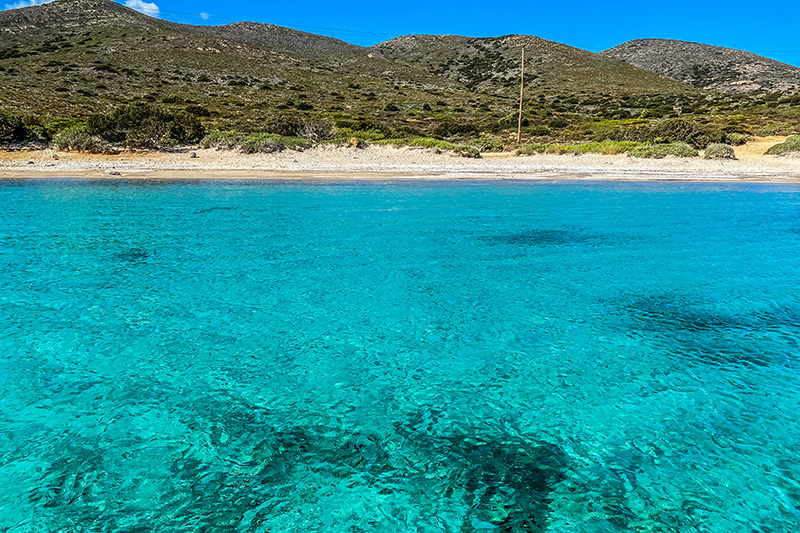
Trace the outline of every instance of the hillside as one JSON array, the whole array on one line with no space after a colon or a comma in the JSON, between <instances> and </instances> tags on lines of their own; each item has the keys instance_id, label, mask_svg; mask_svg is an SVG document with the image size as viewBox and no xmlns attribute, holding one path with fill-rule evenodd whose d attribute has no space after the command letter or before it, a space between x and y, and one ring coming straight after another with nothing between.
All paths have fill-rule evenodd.
<instances>
[{"instance_id":1,"label":"hillside","mask_svg":"<svg viewBox=\"0 0 800 533\"><path fill-rule=\"evenodd\" d=\"M402 37L367 49L331 38L267 24L244 22L218 26L194 26L155 19L109 0L57 0L48 4L0 12L0 68L3 75L0 107L35 113L61 116L92 112L132 100L187 102L208 107L214 116L237 123L262 121L270 110L322 111L355 119L371 117L422 128L432 120L474 120L513 113L519 68L518 45L528 46L528 93L570 97L575 93L614 95L629 94L688 94L692 90L626 64L577 49L533 37L515 36L487 39L423 36Z\"/></svg>"},{"instance_id":2,"label":"hillside","mask_svg":"<svg viewBox=\"0 0 800 533\"><path fill-rule=\"evenodd\" d=\"M365 56L369 53L362 47L333 38L300 31L270 24L247 22L238 22L220 26L195 26L185 25L181 28L188 31L218 36L223 38L290 53L303 57L329 62L359 56Z\"/></svg>"},{"instance_id":3,"label":"hillside","mask_svg":"<svg viewBox=\"0 0 800 533\"><path fill-rule=\"evenodd\" d=\"M110 0L56 0L51 3L0 12L0 123L5 113L27 123L34 138L46 138L73 125L86 126L89 116L109 113L128 104L153 104L167 114L189 114L199 118L205 131L223 130L292 135L312 126L340 136L359 135L368 139L431 137L451 141L487 135L500 144L516 139L521 46L526 48L523 134L531 138L570 141L611 138L606 129L647 121L685 117L702 122L702 127L739 133L756 130L749 125L769 127L773 133L795 131L797 102L777 98L757 101L738 95L727 96L665 78L617 59L530 36L514 35L492 38L417 35L401 37L365 49L333 38L262 23L243 22L218 26L196 26L155 19ZM22 139L19 127L14 126L15 138Z\"/></svg>"},{"instance_id":4,"label":"hillside","mask_svg":"<svg viewBox=\"0 0 800 533\"><path fill-rule=\"evenodd\" d=\"M462 84L474 90L502 93L518 86L521 46L526 48L526 78L528 87L535 93L572 92L624 93L631 94L684 94L691 91L685 86L668 80L620 61L533 36L513 35L491 38L474 38L450 36L412 35L397 38L371 47L389 59L425 70Z\"/></svg>"},{"instance_id":5,"label":"hillside","mask_svg":"<svg viewBox=\"0 0 800 533\"><path fill-rule=\"evenodd\" d=\"M204 106L226 122L256 124L277 111L323 111L355 117L365 116L371 111L380 115L387 102L425 104L442 98L491 104L491 98L479 99L449 80L373 55L361 48L337 40L273 26L246 23L215 27L196 27L154 19L109 0L57 0L49 4L0 12L0 84L0 108L51 116L75 116L108 109L119 103L138 100Z\"/></svg>"},{"instance_id":6,"label":"hillside","mask_svg":"<svg viewBox=\"0 0 800 533\"><path fill-rule=\"evenodd\" d=\"M758 92L800 92L800 68L789 65L748 52L696 43L672 40L654 39L643 39L631 41L601 53L601 55L626 62L637 67L674 80L700 88L733 94L742 94Z\"/></svg>"}]
</instances>

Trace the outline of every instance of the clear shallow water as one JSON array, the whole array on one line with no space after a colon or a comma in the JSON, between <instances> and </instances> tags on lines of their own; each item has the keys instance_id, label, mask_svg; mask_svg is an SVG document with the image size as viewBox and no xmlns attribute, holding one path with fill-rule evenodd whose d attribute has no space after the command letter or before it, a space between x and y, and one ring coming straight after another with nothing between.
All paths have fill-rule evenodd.
<instances>
[{"instance_id":1,"label":"clear shallow water","mask_svg":"<svg viewBox=\"0 0 800 533\"><path fill-rule=\"evenodd\" d=\"M800 527L800 281L800 188L763 185L532 183L373 183L367 184L108 182L0 182L0 508L0 532L94 531L557 532L785 532Z\"/></svg>"}]
</instances>

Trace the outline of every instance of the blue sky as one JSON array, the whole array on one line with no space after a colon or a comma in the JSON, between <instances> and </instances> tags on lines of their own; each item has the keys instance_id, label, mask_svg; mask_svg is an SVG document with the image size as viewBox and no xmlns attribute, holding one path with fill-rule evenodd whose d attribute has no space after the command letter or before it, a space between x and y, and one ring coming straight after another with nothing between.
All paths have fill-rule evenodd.
<instances>
[{"instance_id":1,"label":"blue sky","mask_svg":"<svg viewBox=\"0 0 800 533\"><path fill-rule=\"evenodd\" d=\"M800 67L800 44L796 5L787 1L762 5L738 0L701 2L685 0L653 2L624 2L607 3L576 0L570 3L518 1L504 3L442 0L438 1L412 0L397 3L308 0L301 2L261 2L197 0L127 0L129 5L170 20L198 24L221 24L243 20L271 23L331 36L360 45L371 45L400 35L424 33L429 34L455 34L471 36L495 36L514 33L534 35L592 51L600 51L632 39L652 37L684 40L746 50ZM39 3L43 0L22 0L11 2L0 0L6 7Z\"/></svg>"}]
</instances>

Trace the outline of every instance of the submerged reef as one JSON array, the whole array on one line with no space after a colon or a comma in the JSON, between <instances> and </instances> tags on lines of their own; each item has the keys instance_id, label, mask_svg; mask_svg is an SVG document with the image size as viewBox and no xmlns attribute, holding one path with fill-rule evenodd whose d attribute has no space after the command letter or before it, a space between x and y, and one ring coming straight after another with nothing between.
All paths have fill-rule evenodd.
<instances>
[{"instance_id":1,"label":"submerged reef","mask_svg":"<svg viewBox=\"0 0 800 533\"><path fill-rule=\"evenodd\" d=\"M554 247L584 245L595 246L607 241L607 237L589 232L582 229L561 228L557 229L532 229L506 234L500 234L484 237L484 241L491 244L497 244L539 247Z\"/></svg>"},{"instance_id":2,"label":"submerged reef","mask_svg":"<svg viewBox=\"0 0 800 533\"><path fill-rule=\"evenodd\" d=\"M466 432L431 432L430 416L415 414L393 424L395 431L388 434L311 424L276 423L276 413L230 398L195 401L179 414L186 427L181 450L164 442L148 442L140 436L130 435L124 441L92 443L73 434L53 442L47 453L49 461L42 469L28 498L41 516L37 523L53 532L77 521L91 531L124 531L157 530L169 524L180 530L237 531L312 530L351 531L354 523L364 531L385 530L453 531L546 532L553 488L564 479L567 457L557 445L477 429Z\"/></svg>"},{"instance_id":3,"label":"submerged reef","mask_svg":"<svg viewBox=\"0 0 800 533\"><path fill-rule=\"evenodd\" d=\"M776 305L747 312L720 311L716 308L695 298L680 295L658 294L628 297L614 304L615 309L628 319L630 328L652 336L661 337L673 347L671 351L680 353L694 362L719 365L736 364L762 366L792 362L795 358L793 352L786 349L788 339L795 348L800 347L800 308L789 305Z\"/></svg>"}]
</instances>

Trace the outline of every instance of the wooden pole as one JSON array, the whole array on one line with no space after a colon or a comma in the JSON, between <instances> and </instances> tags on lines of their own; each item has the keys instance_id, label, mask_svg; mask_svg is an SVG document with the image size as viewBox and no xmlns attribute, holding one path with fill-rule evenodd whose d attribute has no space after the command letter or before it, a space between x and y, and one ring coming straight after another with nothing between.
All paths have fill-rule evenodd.
<instances>
[{"instance_id":1,"label":"wooden pole","mask_svg":"<svg viewBox=\"0 0 800 533\"><path fill-rule=\"evenodd\" d=\"M524 76L525 47L522 48L521 70L520 95L518 125L517 145L520 145L521 141L522 114L523 108L523 98Z\"/></svg>"}]
</instances>

